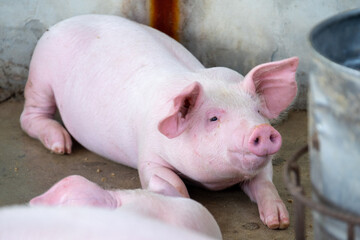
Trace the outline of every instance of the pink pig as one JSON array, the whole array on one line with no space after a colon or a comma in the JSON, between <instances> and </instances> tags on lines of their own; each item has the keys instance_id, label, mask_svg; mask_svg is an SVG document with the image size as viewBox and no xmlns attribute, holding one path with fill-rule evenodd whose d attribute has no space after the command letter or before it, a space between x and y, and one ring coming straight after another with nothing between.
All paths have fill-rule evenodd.
<instances>
[{"instance_id":1,"label":"pink pig","mask_svg":"<svg viewBox=\"0 0 360 240\"><path fill-rule=\"evenodd\" d=\"M269 123L268 119L276 118L293 101L297 91L295 77L298 61L296 57L260 65L251 70L245 77L234 71L224 67L206 68L183 47L179 43L154 29L116 16L84 15L65 20L50 28L38 42L32 58L25 93L26 102L21 118L21 126L31 137L38 138L50 151L61 154L71 152L71 135L86 148L112 160L138 169L143 188L153 190L157 184L148 185L154 174L164 179L177 189L182 196L189 197L186 187L181 178L189 180L212 190L220 190L236 184L240 185L253 201L257 202L261 219L270 228L286 228L289 224L289 215L272 182L272 157L281 147L281 135ZM52 118L58 107L66 129Z\"/></svg>"},{"instance_id":2,"label":"pink pig","mask_svg":"<svg viewBox=\"0 0 360 240\"><path fill-rule=\"evenodd\" d=\"M0 240L20 240L24 239L29 240L97 240L169 240L213 240L217 239L206 235L186 229L164 223L155 219L140 215L135 212L125 209L121 209L113 211L101 208L75 207L58 208L39 206L29 208L25 206L11 206L13 207L0 208Z\"/></svg>"},{"instance_id":3,"label":"pink pig","mask_svg":"<svg viewBox=\"0 0 360 240\"><path fill-rule=\"evenodd\" d=\"M65 178L60 181L43 194L34 198L30 202L31 206L45 205L50 206L83 207L98 207L112 209L117 209L116 214L121 214L125 211L142 217L151 219L165 223L169 225L178 227L182 229L186 229L203 234L214 239L222 239L220 229L213 217L205 207L193 200L187 198L183 198L175 188L167 182L156 175L151 178L150 183L156 185L155 193L145 190L138 189L136 190L105 190L94 183L81 176L74 175ZM122 222L127 219L118 219ZM137 239L133 237L129 239Z\"/></svg>"}]
</instances>

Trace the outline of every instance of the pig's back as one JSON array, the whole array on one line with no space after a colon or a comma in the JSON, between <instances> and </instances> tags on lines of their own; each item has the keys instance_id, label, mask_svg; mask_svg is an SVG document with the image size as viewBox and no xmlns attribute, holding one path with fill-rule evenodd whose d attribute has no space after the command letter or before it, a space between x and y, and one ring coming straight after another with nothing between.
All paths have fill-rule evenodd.
<instances>
[{"instance_id":1,"label":"pig's back","mask_svg":"<svg viewBox=\"0 0 360 240\"><path fill-rule=\"evenodd\" d=\"M194 71L202 66L197 60L180 45L156 31L145 26L115 16L85 15L63 21L53 27L41 38L35 51L30 68L35 68L38 73L39 81L51 85L63 122L70 133L76 140L89 149L112 160L136 167L140 119L144 118L144 114L153 106L152 102L161 101L162 94L159 94L165 81L172 81L169 77L181 72ZM171 86L167 85L167 91L172 92Z\"/></svg>"}]
</instances>

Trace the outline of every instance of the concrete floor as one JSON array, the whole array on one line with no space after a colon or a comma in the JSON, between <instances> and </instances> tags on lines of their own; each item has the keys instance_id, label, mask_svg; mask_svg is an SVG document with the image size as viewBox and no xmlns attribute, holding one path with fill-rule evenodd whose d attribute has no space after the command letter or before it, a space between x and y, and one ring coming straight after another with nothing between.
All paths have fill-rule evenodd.
<instances>
[{"instance_id":1,"label":"concrete floor","mask_svg":"<svg viewBox=\"0 0 360 240\"><path fill-rule=\"evenodd\" d=\"M56 182L68 175L77 174L83 176L105 188L127 189L140 187L137 171L105 159L92 153L75 143L72 154L61 156L52 154L42 146L40 142L27 136L20 128L19 117L23 107L24 100L20 98L8 100L0 104L0 206L26 203L32 198L42 193L48 189ZM273 160L274 170L274 182L290 213L291 221L290 227L285 230L270 230L263 225L258 215L257 205L251 202L247 196L237 188L233 188L217 192L212 192L195 187L189 186L189 192L192 198L203 204L213 214L221 229L224 239L259 239L284 240L295 239L294 228L294 216L292 202L292 197L285 188L283 177L285 161L291 157L295 151L307 143L307 112L295 111L290 113L287 119L276 127L283 137L283 146L281 150ZM307 193L310 189L308 158L304 156L300 161L303 184ZM313 239L309 211L306 215L307 221L307 239Z\"/></svg>"}]
</instances>

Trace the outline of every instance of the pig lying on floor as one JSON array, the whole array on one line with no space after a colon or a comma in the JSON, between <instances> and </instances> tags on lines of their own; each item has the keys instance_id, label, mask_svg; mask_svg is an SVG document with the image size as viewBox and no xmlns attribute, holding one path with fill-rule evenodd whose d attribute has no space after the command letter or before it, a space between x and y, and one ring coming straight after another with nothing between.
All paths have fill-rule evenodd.
<instances>
[{"instance_id":1,"label":"pig lying on floor","mask_svg":"<svg viewBox=\"0 0 360 240\"><path fill-rule=\"evenodd\" d=\"M23 206L0 208L0 240L17 240L21 239L32 240L51 240L63 239L70 240L87 240L120 239L127 240L131 239L142 240L166 240L170 239L183 240L188 239L211 240L218 239L159 221L156 219L141 215L127 209L121 209L111 211L107 209L83 207L75 207L57 208L36 206L31 208Z\"/></svg>"},{"instance_id":2,"label":"pig lying on floor","mask_svg":"<svg viewBox=\"0 0 360 240\"><path fill-rule=\"evenodd\" d=\"M86 148L112 160L138 169L143 189L153 190L160 187L149 183L151 178L156 175L166 180L184 197L189 197L186 187L181 178L186 179L211 190L219 190L238 184L258 206L261 219L270 228L286 228L289 224L289 215L272 181L272 157L281 147L281 136L269 123L269 119L274 119L293 101L297 91L295 77L298 61L296 57L260 65L251 70L245 77L234 71L224 67L206 68L179 43L154 29L116 16L94 15L84 15L65 20L50 28L40 39L34 51L29 70L29 76L25 90L25 104L21 119L21 126L31 137L38 138L50 151L61 154L71 152L71 135ZM57 107L67 130L52 118Z\"/></svg>"},{"instance_id":3,"label":"pig lying on floor","mask_svg":"<svg viewBox=\"0 0 360 240\"><path fill-rule=\"evenodd\" d=\"M64 178L43 194L30 201L31 208L27 207L13 207L0 210L0 239L112 239L222 239L220 230L215 220L205 207L193 200L181 197L176 189L159 177L155 176L150 180L154 183L163 186L170 185L164 189L156 189L160 194L142 190L106 190L80 176L75 175Z\"/></svg>"}]
</instances>

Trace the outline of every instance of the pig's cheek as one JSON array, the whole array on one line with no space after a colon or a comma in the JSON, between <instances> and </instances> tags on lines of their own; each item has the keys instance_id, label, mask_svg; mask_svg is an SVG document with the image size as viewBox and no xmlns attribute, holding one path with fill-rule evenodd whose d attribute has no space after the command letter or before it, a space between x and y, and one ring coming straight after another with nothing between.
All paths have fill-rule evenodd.
<instances>
[{"instance_id":1,"label":"pig's cheek","mask_svg":"<svg viewBox=\"0 0 360 240\"><path fill-rule=\"evenodd\" d=\"M246 141L246 137L242 129L238 129L231 133L231 131L228 136L230 136L231 142L231 144L230 149L235 152L246 153L247 151L247 147L245 143Z\"/></svg>"},{"instance_id":2,"label":"pig's cheek","mask_svg":"<svg viewBox=\"0 0 360 240\"><path fill-rule=\"evenodd\" d=\"M211 133L213 132L217 130L215 129L220 129L221 127L221 123L219 119L218 121L214 122L210 122L210 121L206 123L205 129L207 133Z\"/></svg>"}]
</instances>

